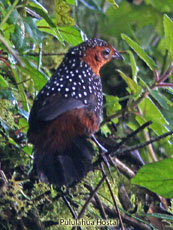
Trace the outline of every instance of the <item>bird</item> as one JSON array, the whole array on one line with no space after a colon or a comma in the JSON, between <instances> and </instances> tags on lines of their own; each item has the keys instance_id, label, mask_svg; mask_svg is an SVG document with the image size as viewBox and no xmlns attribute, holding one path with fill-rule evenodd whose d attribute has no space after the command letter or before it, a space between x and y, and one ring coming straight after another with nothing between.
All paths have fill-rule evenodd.
<instances>
[{"instance_id":1,"label":"bird","mask_svg":"<svg viewBox=\"0 0 173 230\"><path fill-rule=\"evenodd\" d=\"M29 127L27 135L29 142L33 144L34 148L34 164L39 178L42 182L56 185L58 189L63 186L72 187L82 180L92 168L92 161L95 154L95 150L90 140L93 135L98 131L102 118L103 95L102 86L100 75L100 68L112 59L123 60L123 58L115 48L104 40L92 38L94 39L89 39L74 47L70 48L64 57L62 62L43 88L39 92L34 100L29 117Z\"/></svg>"}]
</instances>

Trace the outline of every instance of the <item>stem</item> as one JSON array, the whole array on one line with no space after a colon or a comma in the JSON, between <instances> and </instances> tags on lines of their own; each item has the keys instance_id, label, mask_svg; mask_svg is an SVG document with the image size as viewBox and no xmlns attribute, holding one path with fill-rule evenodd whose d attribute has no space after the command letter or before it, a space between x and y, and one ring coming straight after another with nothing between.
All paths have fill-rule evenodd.
<instances>
[{"instance_id":1,"label":"stem","mask_svg":"<svg viewBox=\"0 0 173 230\"><path fill-rule=\"evenodd\" d=\"M169 71L169 73L162 76L158 81L158 83L162 83L163 82L168 78L169 78L169 77L171 73Z\"/></svg>"},{"instance_id":2,"label":"stem","mask_svg":"<svg viewBox=\"0 0 173 230\"><path fill-rule=\"evenodd\" d=\"M154 68L154 71L155 81L159 81L159 77L157 72Z\"/></svg>"},{"instance_id":3,"label":"stem","mask_svg":"<svg viewBox=\"0 0 173 230\"><path fill-rule=\"evenodd\" d=\"M147 148L149 152L149 161L150 163L158 161L158 160L154 151L152 144L151 143L147 145ZM144 131L146 130L143 131L146 142L150 141L150 139L148 131Z\"/></svg>"},{"instance_id":4,"label":"stem","mask_svg":"<svg viewBox=\"0 0 173 230\"><path fill-rule=\"evenodd\" d=\"M130 103L127 108L123 109L120 110L116 113L110 116L104 120L101 124L101 126L102 126L107 123L111 121L112 119L120 117L121 115L127 112L129 112L129 109L128 108L133 108L137 106L144 98L148 96L149 92L147 91L148 90L144 91L140 97L134 102Z\"/></svg>"},{"instance_id":5,"label":"stem","mask_svg":"<svg viewBox=\"0 0 173 230\"><path fill-rule=\"evenodd\" d=\"M113 159L111 158L112 159L112 163L115 169L118 170L129 179L133 178L135 175L135 173L128 167L117 158L115 156Z\"/></svg>"},{"instance_id":6,"label":"stem","mask_svg":"<svg viewBox=\"0 0 173 230\"><path fill-rule=\"evenodd\" d=\"M76 219L77 219L77 215L76 214L72 208L69 202L64 194L63 193L62 197L65 203L69 209L71 214L72 214L73 218ZM82 229L79 225L78 228L79 230L83 230Z\"/></svg>"},{"instance_id":7,"label":"stem","mask_svg":"<svg viewBox=\"0 0 173 230\"><path fill-rule=\"evenodd\" d=\"M145 123L130 134L125 138L123 138L123 140L115 146L116 149L120 148L125 142L128 142L126 141L133 137L141 131L143 130L151 124L152 124L152 121L149 121Z\"/></svg>"},{"instance_id":8,"label":"stem","mask_svg":"<svg viewBox=\"0 0 173 230\"><path fill-rule=\"evenodd\" d=\"M19 0L15 0L13 4L10 8L9 10L5 16L0 24L0 28L4 25L2 24L6 24L5 23L8 19L10 15L14 9L16 5L17 5Z\"/></svg>"},{"instance_id":9,"label":"stem","mask_svg":"<svg viewBox=\"0 0 173 230\"><path fill-rule=\"evenodd\" d=\"M114 195L110 184L108 179L106 176L105 180L107 184L109 190L114 204L116 212L115 213L115 217L118 213L118 217L120 222L121 230L125 230L124 227L121 216L117 203ZM104 168L102 164L101 165L102 173L105 177L106 174L104 170Z\"/></svg>"},{"instance_id":10,"label":"stem","mask_svg":"<svg viewBox=\"0 0 173 230\"><path fill-rule=\"evenodd\" d=\"M150 139L150 140L144 143L135 145L135 146L130 147L122 150L123 149L119 149L113 152L109 152L109 154L116 155L119 153L124 154L122 153L127 153L135 150L139 150L139 149L143 148L152 143L160 140L168 136L173 135L173 131L169 131L171 132L168 132L157 137L151 138Z\"/></svg>"},{"instance_id":11,"label":"stem","mask_svg":"<svg viewBox=\"0 0 173 230\"><path fill-rule=\"evenodd\" d=\"M157 87L161 88L168 87L173 87L173 83L160 83L162 84L158 84Z\"/></svg>"},{"instance_id":12,"label":"stem","mask_svg":"<svg viewBox=\"0 0 173 230\"><path fill-rule=\"evenodd\" d=\"M79 219L83 216L84 212L86 209L88 205L94 196L101 185L105 179L106 178L106 174L105 176L104 174L102 178L96 187L91 194L89 198L84 205L78 216L78 220Z\"/></svg>"},{"instance_id":13,"label":"stem","mask_svg":"<svg viewBox=\"0 0 173 230\"><path fill-rule=\"evenodd\" d=\"M38 71L40 71L40 68L42 64L42 43L40 43L39 46L39 50L38 63Z\"/></svg>"},{"instance_id":14,"label":"stem","mask_svg":"<svg viewBox=\"0 0 173 230\"><path fill-rule=\"evenodd\" d=\"M42 56L53 56L64 55L67 53L51 53L47 52L49 53L45 52L45 54L43 51ZM32 56L36 57L39 56L39 53L29 53L25 54L28 56Z\"/></svg>"},{"instance_id":15,"label":"stem","mask_svg":"<svg viewBox=\"0 0 173 230\"><path fill-rule=\"evenodd\" d=\"M163 61L163 63L161 71L161 76L164 72L164 70L166 65L168 54L168 50L166 50L165 53Z\"/></svg>"},{"instance_id":16,"label":"stem","mask_svg":"<svg viewBox=\"0 0 173 230\"><path fill-rule=\"evenodd\" d=\"M2 43L11 54L13 55L20 65L20 66L24 67L24 63L22 61L19 57L15 50L9 45L11 44L8 44L8 43L0 33L0 40Z\"/></svg>"}]
</instances>

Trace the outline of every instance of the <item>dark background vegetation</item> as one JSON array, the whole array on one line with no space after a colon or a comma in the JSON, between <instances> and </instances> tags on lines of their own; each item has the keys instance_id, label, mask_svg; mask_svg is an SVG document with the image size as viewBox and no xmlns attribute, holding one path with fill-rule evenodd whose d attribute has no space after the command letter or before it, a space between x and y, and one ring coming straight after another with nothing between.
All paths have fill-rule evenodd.
<instances>
[{"instance_id":1,"label":"dark background vegetation","mask_svg":"<svg viewBox=\"0 0 173 230\"><path fill-rule=\"evenodd\" d=\"M77 45L87 38L100 38L109 42L120 51L125 58L124 62L114 61L105 66L101 72L104 92L104 115L100 130L96 137L113 153L112 158L115 167L111 166L112 180L108 172L108 179L103 181L91 200L85 208L82 217L86 220L101 218L118 218L117 211L110 192L109 184L112 190L121 214L125 229L173 229L173 177L173 138L169 135L163 139L164 134L173 131L173 21L173 0L167 0L116 0L61 0L49 1L43 0L39 2L35 0L0 0L0 168L0 230L25 229L57 229L59 218L72 218L69 209L55 188L44 184L39 181L33 169L32 145L28 144L26 135L28 127L28 116L35 96L55 71L69 47ZM67 197L74 211L79 214L88 198L100 181L103 173L99 169L94 172L90 172L84 180L71 190ZM125 138L132 132L148 121L152 121L151 125L139 132L131 138ZM142 148L138 145L158 137L158 140ZM125 139L124 144L117 151L116 144ZM135 146L132 151L128 150L131 146ZM139 170L144 161L146 165ZM108 226L101 229L113 229ZM64 229L72 229L71 226ZM96 229L94 226L88 229Z\"/></svg>"}]
</instances>

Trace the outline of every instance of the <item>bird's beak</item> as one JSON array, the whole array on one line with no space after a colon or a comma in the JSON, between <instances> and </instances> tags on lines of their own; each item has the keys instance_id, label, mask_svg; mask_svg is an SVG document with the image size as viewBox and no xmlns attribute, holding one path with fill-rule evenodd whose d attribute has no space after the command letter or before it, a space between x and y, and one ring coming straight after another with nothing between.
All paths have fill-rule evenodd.
<instances>
[{"instance_id":1,"label":"bird's beak","mask_svg":"<svg viewBox=\"0 0 173 230\"><path fill-rule=\"evenodd\" d=\"M123 62L124 58L115 50L117 49L114 49L114 55L112 57L113 59L122 60Z\"/></svg>"}]
</instances>

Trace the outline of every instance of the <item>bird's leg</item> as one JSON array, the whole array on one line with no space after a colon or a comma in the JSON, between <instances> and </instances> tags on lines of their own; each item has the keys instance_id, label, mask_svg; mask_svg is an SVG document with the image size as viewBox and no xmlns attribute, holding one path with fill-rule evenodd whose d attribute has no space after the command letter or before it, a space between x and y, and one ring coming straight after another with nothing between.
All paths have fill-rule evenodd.
<instances>
[{"instance_id":1,"label":"bird's leg","mask_svg":"<svg viewBox=\"0 0 173 230\"><path fill-rule=\"evenodd\" d=\"M101 157L103 160L103 161L105 164L107 168L112 179L113 181L112 173L111 172L110 165L108 161L106 156L105 155L106 152L107 154L108 150L101 145L94 135L95 134L92 134L92 138L96 144L101 150L102 152L101 153Z\"/></svg>"},{"instance_id":2,"label":"bird's leg","mask_svg":"<svg viewBox=\"0 0 173 230\"><path fill-rule=\"evenodd\" d=\"M108 152L108 150L101 145L98 141L94 135L93 133L92 136L91 136L94 141L97 145L102 151L104 154Z\"/></svg>"}]
</instances>

